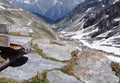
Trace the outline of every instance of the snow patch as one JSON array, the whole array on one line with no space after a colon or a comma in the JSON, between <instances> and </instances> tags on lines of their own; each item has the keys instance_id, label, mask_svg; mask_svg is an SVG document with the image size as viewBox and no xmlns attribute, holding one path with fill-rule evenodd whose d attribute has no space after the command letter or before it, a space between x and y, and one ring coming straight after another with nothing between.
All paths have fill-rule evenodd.
<instances>
[{"instance_id":1,"label":"snow patch","mask_svg":"<svg viewBox=\"0 0 120 83\"><path fill-rule=\"evenodd\" d=\"M89 8L85 11L87 12L91 11L94 7L90 7L92 8Z\"/></svg>"},{"instance_id":2,"label":"snow patch","mask_svg":"<svg viewBox=\"0 0 120 83\"><path fill-rule=\"evenodd\" d=\"M27 4L31 4L29 0L24 0L23 2Z\"/></svg>"},{"instance_id":3,"label":"snow patch","mask_svg":"<svg viewBox=\"0 0 120 83\"><path fill-rule=\"evenodd\" d=\"M56 0L52 0L54 1L53 5L57 4L58 1Z\"/></svg>"},{"instance_id":4,"label":"snow patch","mask_svg":"<svg viewBox=\"0 0 120 83\"><path fill-rule=\"evenodd\" d=\"M110 56L106 56L106 57L115 62L116 62L120 63L120 57Z\"/></svg>"},{"instance_id":5,"label":"snow patch","mask_svg":"<svg viewBox=\"0 0 120 83\"><path fill-rule=\"evenodd\" d=\"M115 18L114 20L115 22L120 21L120 16L119 18Z\"/></svg>"},{"instance_id":6,"label":"snow patch","mask_svg":"<svg viewBox=\"0 0 120 83\"><path fill-rule=\"evenodd\" d=\"M1 9L7 9L2 6L0 6Z\"/></svg>"},{"instance_id":7,"label":"snow patch","mask_svg":"<svg viewBox=\"0 0 120 83\"><path fill-rule=\"evenodd\" d=\"M112 3L115 4L117 2L119 2L119 0L116 0Z\"/></svg>"}]
</instances>

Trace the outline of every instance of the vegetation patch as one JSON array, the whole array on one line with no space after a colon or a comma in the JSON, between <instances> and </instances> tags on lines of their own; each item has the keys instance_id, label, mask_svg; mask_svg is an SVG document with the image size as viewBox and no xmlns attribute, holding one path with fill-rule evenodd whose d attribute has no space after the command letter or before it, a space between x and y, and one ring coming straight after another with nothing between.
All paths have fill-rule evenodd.
<instances>
[{"instance_id":1,"label":"vegetation patch","mask_svg":"<svg viewBox=\"0 0 120 83\"><path fill-rule=\"evenodd\" d=\"M72 57L71 60L65 61L63 62L67 64L67 65L62 68L56 69L61 71L62 71L62 72L75 77L75 78L79 79L79 77L75 76L73 72L73 69L76 64L77 66L77 53L81 51L78 50L76 50L71 53Z\"/></svg>"},{"instance_id":2,"label":"vegetation patch","mask_svg":"<svg viewBox=\"0 0 120 83\"><path fill-rule=\"evenodd\" d=\"M31 79L25 81L22 83L49 83L49 80L47 78L47 71L42 72L44 73L37 72L37 75L36 76L31 78Z\"/></svg>"},{"instance_id":3,"label":"vegetation patch","mask_svg":"<svg viewBox=\"0 0 120 83\"><path fill-rule=\"evenodd\" d=\"M24 36L20 34L22 33L18 32L9 32L9 35L16 36Z\"/></svg>"},{"instance_id":4,"label":"vegetation patch","mask_svg":"<svg viewBox=\"0 0 120 83\"><path fill-rule=\"evenodd\" d=\"M42 49L39 48L37 44L36 45L32 45L32 48L35 49L30 51L33 53L37 53L38 54L43 58L54 61L61 62L60 60L50 57L48 57L44 54Z\"/></svg>"},{"instance_id":5,"label":"vegetation patch","mask_svg":"<svg viewBox=\"0 0 120 83\"><path fill-rule=\"evenodd\" d=\"M120 78L120 64L115 62L113 62L112 61L111 66L113 70L114 72L115 70L115 74Z\"/></svg>"},{"instance_id":6,"label":"vegetation patch","mask_svg":"<svg viewBox=\"0 0 120 83\"><path fill-rule=\"evenodd\" d=\"M60 45L61 46L65 46L65 45L60 43L55 40L50 40L50 44Z\"/></svg>"},{"instance_id":7,"label":"vegetation patch","mask_svg":"<svg viewBox=\"0 0 120 83\"><path fill-rule=\"evenodd\" d=\"M6 78L0 78L0 83L18 83L18 82L12 79Z\"/></svg>"}]
</instances>

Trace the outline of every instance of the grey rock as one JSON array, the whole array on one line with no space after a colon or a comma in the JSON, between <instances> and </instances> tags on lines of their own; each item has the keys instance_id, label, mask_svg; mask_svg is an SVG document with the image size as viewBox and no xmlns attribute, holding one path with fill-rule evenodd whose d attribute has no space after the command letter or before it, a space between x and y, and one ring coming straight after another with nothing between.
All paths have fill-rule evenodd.
<instances>
[{"instance_id":1,"label":"grey rock","mask_svg":"<svg viewBox=\"0 0 120 83\"><path fill-rule=\"evenodd\" d=\"M66 65L63 63L53 61L47 60L43 58L36 54L28 54L22 59L20 59L22 60L17 62L19 63L13 63L12 65L0 72L0 77L5 77L14 79L18 81L21 81L29 79L35 76L36 74L37 76L37 72L41 72L45 70L57 68L60 68ZM20 64L20 63L25 63L21 65Z\"/></svg>"},{"instance_id":2,"label":"grey rock","mask_svg":"<svg viewBox=\"0 0 120 83\"><path fill-rule=\"evenodd\" d=\"M73 69L74 74L80 78L80 79L86 83L117 83L119 82L119 78L116 76L115 75L115 74L112 70L110 66L111 61L109 59L102 55L98 53L94 53L88 52L87 51L85 52L79 53L78 56L77 64Z\"/></svg>"},{"instance_id":3,"label":"grey rock","mask_svg":"<svg viewBox=\"0 0 120 83\"><path fill-rule=\"evenodd\" d=\"M38 44L39 48L43 49L43 53L47 56L50 57L52 57L61 61L68 60L72 59L71 58L71 52L76 49L72 48L74 47L64 46L57 45L51 44Z\"/></svg>"},{"instance_id":4,"label":"grey rock","mask_svg":"<svg viewBox=\"0 0 120 83\"><path fill-rule=\"evenodd\" d=\"M81 81L76 79L75 77L71 76L68 75L63 73L63 72L57 70L53 70L55 71L48 72L47 77L50 82L51 83L84 83L82 82Z\"/></svg>"}]
</instances>

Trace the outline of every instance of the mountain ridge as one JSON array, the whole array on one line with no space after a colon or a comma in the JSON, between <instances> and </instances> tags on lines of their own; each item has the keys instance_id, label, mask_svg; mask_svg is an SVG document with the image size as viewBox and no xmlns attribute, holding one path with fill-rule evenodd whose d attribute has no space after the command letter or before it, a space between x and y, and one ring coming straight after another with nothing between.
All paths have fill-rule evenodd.
<instances>
[{"instance_id":1,"label":"mountain ridge","mask_svg":"<svg viewBox=\"0 0 120 83\"><path fill-rule=\"evenodd\" d=\"M68 1L64 0L60 1L56 0L40 1L42 0L24 0L26 1L20 0L6 0L9 2L13 4L21 7L32 12L36 13L40 15L44 15L43 16L48 18L52 20L54 22L55 22L61 18L73 9L75 6L84 1L85 0L66 0Z\"/></svg>"}]
</instances>

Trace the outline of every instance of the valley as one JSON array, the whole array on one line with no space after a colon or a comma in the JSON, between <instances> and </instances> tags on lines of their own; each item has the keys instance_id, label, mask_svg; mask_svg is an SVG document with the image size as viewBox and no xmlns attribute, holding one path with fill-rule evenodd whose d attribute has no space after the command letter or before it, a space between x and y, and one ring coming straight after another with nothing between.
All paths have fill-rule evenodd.
<instances>
[{"instance_id":1,"label":"valley","mask_svg":"<svg viewBox=\"0 0 120 83\"><path fill-rule=\"evenodd\" d=\"M1 17L0 24L7 24L9 31L9 35L13 36L28 37L32 38L31 50L30 52L0 71L0 83L120 83L120 51L119 44L120 46L119 40L120 16L120 12L119 10L120 4L119 0L75 0L79 5L72 9L71 5L68 7L71 11L63 18L58 22L54 24L47 23L45 20L33 14L30 10L28 11L10 4L4 0L0 0L0 19ZM23 1L15 0L21 3L23 7L29 8L28 5L35 5L39 0L25 0ZM60 2L56 0L50 0L51 4L60 4ZM64 0L61 0L66 4L70 3L74 0L68 0L68 2L64 2ZM54 10L49 10L49 13L57 11L56 9ZM46 9L42 8L42 11L46 11ZM57 8L58 5L54 6L54 8ZM14 1L10 0L12 4L12 2ZM49 15L46 16L50 17Z\"/></svg>"}]
</instances>

